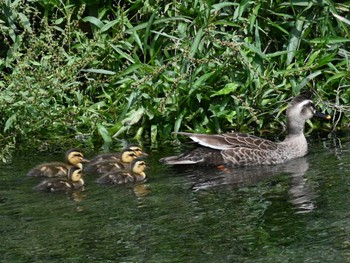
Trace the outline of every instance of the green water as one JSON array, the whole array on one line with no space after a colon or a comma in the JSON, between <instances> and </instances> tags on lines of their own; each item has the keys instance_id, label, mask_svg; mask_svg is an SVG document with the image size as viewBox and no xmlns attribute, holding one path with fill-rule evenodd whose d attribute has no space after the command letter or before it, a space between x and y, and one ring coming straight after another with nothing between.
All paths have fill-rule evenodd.
<instances>
[{"instance_id":1,"label":"green water","mask_svg":"<svg viewBox=\"0 0 350 263\"><path fill-rule=\"evenodd\" d=\"M175 149L153 151L146 149L150 156L148 160L151 167L148 171L148 182L135 186L106 187L94 184L94 177L87 178L85 191L74 195L37 193L31 189L40 181L33 178L26 178L25 174L34 165L50 160L59 160L62 156L34 156L30 154L20 157L12 164L0 166L0 236L2 241L0 247L0 262L323 262L350 262L350 142L333 140L313 141L310 145L310 152L308 156L283 165L252 168L239 168L221 171L212 168L196 169L190 167L179 169L164 166L158 162L159 158L179 151Z\"/></svg>"}]
</instances>

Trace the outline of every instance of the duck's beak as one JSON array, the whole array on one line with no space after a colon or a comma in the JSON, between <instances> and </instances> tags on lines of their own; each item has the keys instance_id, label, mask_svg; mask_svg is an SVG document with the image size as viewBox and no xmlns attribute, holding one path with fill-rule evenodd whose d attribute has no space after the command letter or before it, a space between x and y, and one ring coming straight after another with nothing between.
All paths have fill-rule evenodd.
<instances>
[{"instance_id":1,"label":"duck's beak","mask_svg":"<svg viewBox=\"0 0 350 263\"><path fill-rule=\"evenodd\" d=\"M331 115L322 113L317 111L316 111L314 115L314 117L315 117L326 120L331 120L332 116L331 118Z\"/></svg>"},{"instance_id":2,"label":"duck's beak","mask_svg":"<svg viewBox=\"0 0 350 263\"><path fill-rule=\"evenodd\" d=\"M142 152L141 155L142 156L146 157L150 155L144 152Z\"/></svg>"},{"instance_id":3,"label":"duck's beak","mask_svg":"<svg viewBox=\"0 0 350 263\"><path fill-rule=\"evenodd\" d=\"M90 160L83 158L81 160L82 163L86 163L91 161Z\"/></svg>"}]
</instances>

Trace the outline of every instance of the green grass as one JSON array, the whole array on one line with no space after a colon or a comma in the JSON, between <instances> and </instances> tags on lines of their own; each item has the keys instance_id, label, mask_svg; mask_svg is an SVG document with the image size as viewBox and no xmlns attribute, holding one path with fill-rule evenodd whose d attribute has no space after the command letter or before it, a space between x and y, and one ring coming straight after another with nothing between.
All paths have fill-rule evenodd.
<instances>
[{"instance_id":1,"label":"green grass","mask_svg":"<svg viewBox=\"0 0 350 263\"><path fill-rule=\"evenodd\" d=\"M350 2L338 3L331 1L170 1L124 1L122 5L115 5L113 1L86 1L82 4L51 0L31 2L4 0L0 5L1 46L0 57L0 129L1 156L6 159L14 149L26 146L42 147L47 144L56 143L65 147L70 144L78 144L75 138L83 138L81 144L92 147L124 138L144 142L150 142L154 147L160 142L173 141L172 131L189 131L216 133L231 130L257 132L267 130L275 132L282 130L283 121L282 114L288 98L304 91L312 90L321 109L333 114L333 129L345 129L349 123L350 77L349 49L350 45ZM312 129L319 129L323 126L313 122Z\"/></svg>"}]
</instances>

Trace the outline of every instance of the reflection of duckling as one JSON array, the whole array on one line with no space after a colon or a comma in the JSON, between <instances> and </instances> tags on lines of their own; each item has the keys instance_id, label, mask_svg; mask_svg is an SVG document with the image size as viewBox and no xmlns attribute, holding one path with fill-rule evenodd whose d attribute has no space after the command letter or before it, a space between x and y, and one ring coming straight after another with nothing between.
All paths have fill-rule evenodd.
<instances>
[{"instance_id":1,"label":"reflection of duckling","mask_svg":"<svg viewBox=\"0 0 350 263\"><path fill-rule=\"evenodd\" d=\"M29 176L36 177L67 177L69 170L72 166L77 167L81 169L82 167L82 162L89 162L88 160L84 158L83 153L76 149L71 149L66 152L66 153L65 157L68 163L68 164L61 162L57 162L45 163L37 166L33 168L29 171L27 175Z\"/></svg>"},{"instance_id":2,"label":"reflection of duckling","mask_svg":"<svg viewBox=\"0 0 350 263\"><path fill-rule=\"evenodd\" d=\"M47 179L43 181L35 187L34 186L34 190L46 192L64 192L76 190L82 188L84 184L84 182L82 178L82 170L79 168L73 166L69 170L67 179L59 178L53 178Z\"/></svg>"},{"instance_id":3,"label":"reflection of duckling","mask_svg":"<svg viewBox=\"0 0 350 263\"><path fill-rule=\"evenodd\" d=\"M115 169L124 169L129 166L129 165L137 156L134 150L128 148L123 150L122 151L119 155L117 154L102 154L95 157L84 167L84 174L103 174L111 171Z\"/></svg>"},{"instance_id":4,"label":"reflection of duckling","mask_svg":"<svg viewBox=\"0 0 350 263\"><path fill-rule=\"evenodd\" d=\"M97 183L104 184L108 184L113 185L127 183L132 182L136 182L145 180L146 177L145 170L147 167L146 163L141 158L137 158L131 162L129 170L122 170L116 169L106 173L96 180Z\"/></svg>"}]
</instances>

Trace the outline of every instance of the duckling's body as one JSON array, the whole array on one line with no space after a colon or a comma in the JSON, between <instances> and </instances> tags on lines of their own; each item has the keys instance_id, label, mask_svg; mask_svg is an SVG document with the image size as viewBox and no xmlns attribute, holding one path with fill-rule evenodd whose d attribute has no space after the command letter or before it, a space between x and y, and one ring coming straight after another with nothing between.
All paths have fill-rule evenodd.
<instances>
[{"instance_id":1,"label":"duckling's body","mask_svg":"<svg viewBox=\"0 0 350 263\"><path fill-rule=\"evenodd\" d=\"M143 155L146 156L147 154L143 152L139 146L135 145L129 145L128 147L123 149L121 153L114 153L102 154L98 155L91 160L84 168L84 174L99 174L99 175L110 172L116 169L128 169L132 161L139 156Z\"/></svg>"},{"instance_id":2,"label":"duckling's body","mask_svg":"<svg viewBox=\"0 0 350 263\"><path fill-rule=\"evenodd\" d=\"M46 192L66 192L73 191L79 189L80 189L84 186L84 182L82 178L82 170L79 168L75 167L71 167L68 172L68 177L66 178L52 178L43 180L42 182L35 187L34 186L34 190Z\"/></svg>"},{"instance_id":3,"label":"duckling's body","mask_svg":"<svg viewBox=\"0 0 350 263\"><path fill-rule=\"evenodd\" d=\"M187 133L183 132L178 132L177 134L187 136L202 146L194 150L177 156L163 157L160 161L166 164L186 164L209 165L245 165L243 166L254 165L277 164L296 158L305 156L308 151L307 142L303 132L306 121L314 116L320 117L326 119L330 119L330 116L317 112L313 103L311 100L301 95L294 98L289 105L287 109L287 127L288 133L284 141L280 142L275 142L247 134L239 133L232 133L212 135Z\"/></svg>"},{"instance_id":4,"label":"duckling's body","mask_svg":"<svg viewBox=\"0 0 350 263\"><path fill-rule=\"evenodd\" d=\"M51 178L60 177L67 177L69 172L69 169L74 166L81 169L82 167L82 162L88 162L88 160L84 158L83 154L78 150L76 149L71 149L66 152L66 153L65 157L67 161L67 163L59 162L53 162L41 164L31 169L27 174L27 176L36 177L47 177Z\"/></svg>"},{"instance_id":5,"label":"duckling's body","mask_svg":"<svg viewBox=\"0 0 350 263\"><path fill-rule=\"evenodd\" d=\"M115 185L129 183L137 182L145 180L146 176L145 171L146 167L147 167L145 162L141 159L140 158L136 158L131 162L130 167L128 170L123 170L117 169L110 171L106 173L96 180L97 183L102 184Z\"/></svg>"}]
</instances>

